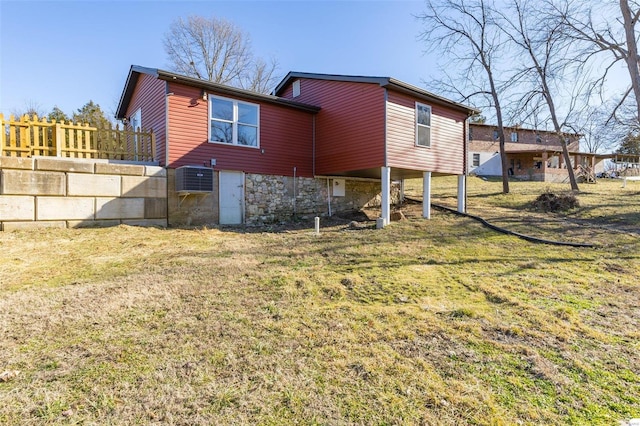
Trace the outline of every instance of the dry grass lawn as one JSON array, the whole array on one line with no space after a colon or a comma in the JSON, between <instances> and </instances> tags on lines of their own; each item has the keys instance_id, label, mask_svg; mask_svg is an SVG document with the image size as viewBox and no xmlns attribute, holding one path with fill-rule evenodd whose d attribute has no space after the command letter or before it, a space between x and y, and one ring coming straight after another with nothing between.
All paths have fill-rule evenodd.
<instances>
[{"instance_id":1,"label":"dry grass lawn","mask_svg":"<svg viewBox=\"0 0 640 426\"><path fill-rule=\"evenodd\" d=\"M640 183L621 189L619 180L581 186L580 208L561 214L541 214L526 210L529 203L544 190L564 191L566 186L513 182L511 194L500 194L500 183L469 179L469 211L519 232L561 240L596 243L592 249L539 245L494 232L469 219L434 210L432 221L419 219L420 205L405 207L408 219L382 229L347 229L348 220L325 221L320 236L312 235L312 220L289 227L250 229L147 229L128 227L88 230L46 230L0 233L0 416L0 424L173 424L177 425L240 424L284 425L289 424L345 425L350 424L614 424L640 415ZM455 206L455 179L434 179L434 201ZM407 185L419 197L420 182Z\"/></svg>"}]
</instances>

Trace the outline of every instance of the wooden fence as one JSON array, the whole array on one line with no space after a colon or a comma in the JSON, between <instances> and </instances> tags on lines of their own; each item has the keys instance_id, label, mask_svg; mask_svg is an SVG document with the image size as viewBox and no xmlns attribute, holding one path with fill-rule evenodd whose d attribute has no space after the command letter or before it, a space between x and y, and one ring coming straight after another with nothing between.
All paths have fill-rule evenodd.
<instances>
[{"instance_id":1,"label":"wooden fence","mask_svg":"<svg viewBox=\"0 0 640 426\"><path fill-rule=\"evenodd\" d=\"M109 159L148 162L155 161L155 138L152 131L133 130L110 125L106 128L91 127L87 124L77 124L70 122L63 122L49 121L45 118L23 116L16 120L12 114L7 121L0 113L0 156L26 157L41 156L48 156L80 158Z\"/></svg>"}]
</instances>

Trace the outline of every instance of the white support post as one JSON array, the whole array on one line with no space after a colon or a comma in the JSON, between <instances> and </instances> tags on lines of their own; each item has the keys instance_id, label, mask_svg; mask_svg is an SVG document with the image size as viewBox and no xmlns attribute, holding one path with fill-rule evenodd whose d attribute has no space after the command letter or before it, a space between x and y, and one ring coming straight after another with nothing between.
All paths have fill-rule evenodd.
<instances>
[{"instance_id":1,"label":"white support post","mask_svg":"<svg viewBox=\"0 0 640 426\"><path fill-rule=\"evenodd\" d=\"M390 167L381 167L381 203L382 201L381 210L381 215L383 222L386 227L390 222Z\"/></svg>"},{"instance_id":2,"label":"white support post","mask_svg":"<svg viewBox=\"0 0 640 426\"><path fill-rule=\"evenodd\" d=\"M430 206L431 200L431 172L426 170L423 174L423 218L427 219L431 219L431 210Z\"/></svg>"},{"instance_id":3,"label":"white support post","mask_svg":"<svg viewBox=\"0 0 640 426\"><path fill-rule=\"evenodd\" d=\"M466 205L465 201L466 197L466 175L458 175L458 189L457 200L458 198L457 208L458 212L462 213L466 213Z\"/></svg>"}]
</instances>

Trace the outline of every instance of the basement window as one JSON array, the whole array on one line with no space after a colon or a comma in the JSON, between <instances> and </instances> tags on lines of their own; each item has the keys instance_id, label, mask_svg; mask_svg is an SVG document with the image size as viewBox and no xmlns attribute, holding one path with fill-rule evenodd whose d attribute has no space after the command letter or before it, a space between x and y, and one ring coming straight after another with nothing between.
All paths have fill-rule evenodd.
<instances>
[{"instance_id":1,"label":"basement window","mask_svg":"<svg viewBox=\"0 0 640 426\"><path fill-rule=\"evenodd\" d=\"M431 107L427 105L416 102L416 142L415 142L417 146L430 147L431 121Z\"/></svg>"},{"instance_id":2,"label":"basement window","mask_svg":"<svg viewBox=\"0 0 640 426\"><path fill-rule=\"evenodd\" d=\"M209 142L230 144L235 145L259 148L259 105L244 102L226 98L210 96L209 105L210 115Z\"/></svg>"}]
</instances>

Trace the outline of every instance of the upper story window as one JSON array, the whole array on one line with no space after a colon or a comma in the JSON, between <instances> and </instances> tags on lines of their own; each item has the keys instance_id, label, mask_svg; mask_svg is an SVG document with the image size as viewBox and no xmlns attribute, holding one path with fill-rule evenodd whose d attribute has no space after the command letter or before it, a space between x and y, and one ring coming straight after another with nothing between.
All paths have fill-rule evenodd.
<instances>
[{"instance_id":1,"label":"upper story window","mask_svg":"<svg viewBox=\"0 0 640 426\"><path fill-rule=\"evenodd\" d=\"M494 130L493 133L493 139L496 140L499 138L498 130Z\"/></svg>"},{"instance_id":2,"label":"upper story window","mask_svg":"<svg viewBox=\"0 0 640 426\"><path fill-rule=\"evenodd\" d=\"M300 86L301 85L300 80L296 80L295 82L294 80L292 87L293 93L293 97L297 97L300 96L301 93Z\"/></svg>"},{"instance_id":3,"label":"upper story window","mask_svg":"<svg viewBox=\"0 0 640 426\"><path fill-rule=\"evenodd\" d=\"M430 147L431 141L430 135L431 133L431 107L427 105L419 103L416 103L416 145L419 146Z\"/></svg>"},{"instance_id":4,"label":"upper story window","mask_svg":"<svg viewBox=\"0 0 640 426\"><path fill-rule=\"evenodd\" d=\"M511 132L510 138L511 136L511 142L518 142L518 133L516 132Z\"/></svg>"},{"instance_id":5,"label":"upper story window","mask_svg":"<svg viewBox=\"0 0 640 426\"><path fill-rule=\"evenodd\" d=\"M225 98L210 96L209 108L210 110L210 128L209 141L214 142L253 147L259 147L259 105L244 102Z\"/></svg>"}]
</instances>

